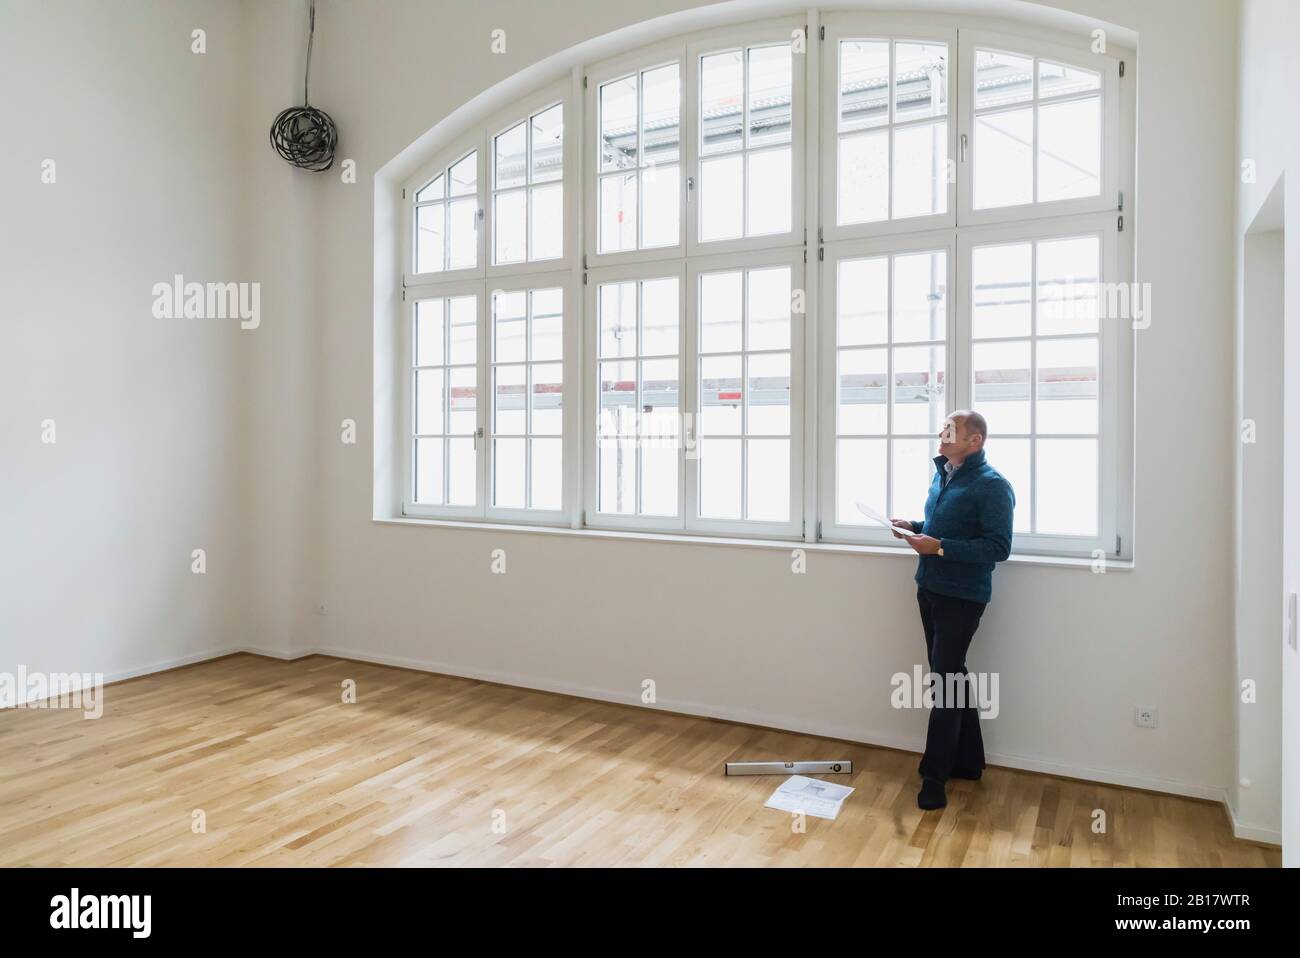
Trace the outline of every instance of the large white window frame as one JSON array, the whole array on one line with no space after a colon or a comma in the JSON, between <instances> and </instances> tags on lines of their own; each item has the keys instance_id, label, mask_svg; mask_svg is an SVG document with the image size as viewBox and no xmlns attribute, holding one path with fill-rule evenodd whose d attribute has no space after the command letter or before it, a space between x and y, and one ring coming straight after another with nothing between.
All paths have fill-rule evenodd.
<instances>
[{"instance_id":1,"label":"large white window frame","mask_svg":"<svg viewBox=\"0 0 1300 958\"><path fill-rule=\"evenodd\" d=\"M1133 52L1119 48L1095 55L1088 33L1069 34L975 17L811 11L807 14L732 25L641 47L575 72L446 142L436 157L405 184L402 228L401 397L403 512L410 516L708 536L854 544L904 550L882 530L838 522L836 511L836 267L848 258L943 249L947 271L944 401L946 412L972 403L971 256L976 246L1094 233L1101 239L1103 284L1132 281L1132 237L1120 214L1133 183L1133 85L1121 80L1121 61L1132 71ZM699 283L702 272L753 268L786 263L808 312L791 314L790 521L712 520L699 516L698 418L700 414ZM597 299L601 284L669 277L679 280L678 379L683 436L677 454L677 516L600 513L596 421L599 399ZM934 121L932 117L894 117L897 43L946 44L946 160L956 175L946 177L946 204L941 213L838 225L837 202L840 40L888 40L890 55L886 131L892 167L894 131ZM977 210L972 205L975 50L992 50L1034 58L1034 130L1040 108L1088 93L1038 98L1038 59L1097 73L1101 103L1100 188L1097 196ZM792 42L790 232L704 242L700 241L701 56ZM563 509L544 512L492 506L492 299L494 290L563 288L565 308ZM478 501L472 509L414 503L413 338L416 300L468 292L478 296ZM672 62L679 76L677 243L599 253L600 91L602 84L637 74L638 175L653 172L641 144L644 86L639 75ZM564 254L559 260L493 264L494 135L555 103L564 104ZM1126 320L1104 316L1098 326L1099 428L1098 535L1087 537L1016 533L1013 553L1131 559L1133 450L1132 409L1133 335ZM413 193L471 151L477 151L477 262L473 269L415 273ZM748 156L750 88L744 87L741 156ZM997 422L993 422L989 456L996 466ZM891 168L887 189L892 217L895 172Z\"/></svg>"}]
</instances>

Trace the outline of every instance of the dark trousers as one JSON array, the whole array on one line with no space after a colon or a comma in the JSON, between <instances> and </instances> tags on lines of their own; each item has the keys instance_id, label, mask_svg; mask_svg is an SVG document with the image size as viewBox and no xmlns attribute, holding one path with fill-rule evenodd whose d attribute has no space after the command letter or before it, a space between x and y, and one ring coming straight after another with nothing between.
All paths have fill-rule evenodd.
<instances>
[{"instance_id":1,"label":"dark trousers","mask_svg":"<svg viewBox=\"0 0 1300 958\"><path fill-rule=\"evenodd\" d=\"M969 683L965 658L987 604L939 594L920 587L918 591L918 602L925 635L929 668L935 675L934 705L930 712L926 746L920 767L921 777L946 782L955 768L964 772L980 771L986 766L974 687L966 685L964 707L961 699L949 701L957 682Z\"/></svg>"}]
</instances>

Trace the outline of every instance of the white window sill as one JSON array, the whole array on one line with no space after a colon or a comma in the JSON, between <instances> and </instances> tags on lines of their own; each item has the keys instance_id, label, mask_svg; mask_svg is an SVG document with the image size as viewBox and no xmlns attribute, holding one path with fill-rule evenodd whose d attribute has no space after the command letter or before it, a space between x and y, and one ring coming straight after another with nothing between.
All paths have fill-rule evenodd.
<instances>
[{"instance_id":1,"label":"white window sill","mask_svg":"<svg viewBox=\"0 0 1300 958\"><path fill-rule=\"evenodd\" d=\"M678 544L696 544L789 551L797 548L810 552L886 556L913 559L917 556L912 550L902 547L824 542L811 543L794 540L781 540L719 537L695 534L577 528L409 517L374 517L373 523L388 525L467 529L483 531L620 540L647 541ZM1091 558L1012 553L1007 562L1014 565L1044 566L1091 569L1095 560ZM1134 561L1107 557L1105 568L1107 572L1134 570Z\"/></svg>"}]
</instances>

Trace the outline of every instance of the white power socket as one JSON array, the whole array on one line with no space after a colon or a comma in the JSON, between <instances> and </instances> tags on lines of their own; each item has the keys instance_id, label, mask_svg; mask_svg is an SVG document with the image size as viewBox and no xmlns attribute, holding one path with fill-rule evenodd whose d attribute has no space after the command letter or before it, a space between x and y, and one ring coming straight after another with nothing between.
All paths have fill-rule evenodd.
<instances>
[{"instance_id":1,"label":"white power socket","mask_svg":"<svg viewBox=\"0 0 1300 958\"><path fill-rule=\"evenodd\" d=\"M1146 728L1156 728L1158 723L1158 711L1155 707L1138 705L1135 706L1134 721L1136 726Z\"/></svg>"}]
</instances>

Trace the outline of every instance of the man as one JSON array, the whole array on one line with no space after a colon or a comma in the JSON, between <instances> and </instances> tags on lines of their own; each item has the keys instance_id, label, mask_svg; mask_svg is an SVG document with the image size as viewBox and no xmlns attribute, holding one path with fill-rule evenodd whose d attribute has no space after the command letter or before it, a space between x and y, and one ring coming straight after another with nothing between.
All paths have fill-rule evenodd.
<instances>
[{"instance_id":1,"label":"man","mask_svg":"<svg viewBox=\"0 0 1300 958\"><path fill-rule=\"evenodd\" d=\"M921 810L939 809L946 805L945 783L949 777L978 780L985 765L978 710L971 694L952 702L953 693L970 692L965 661L968 649L990 597L994 565L1008 557L1011 546L1015 497L1010 483L986 462L987 423L980 413L963 410L952 413L944 422L923 521L890 520L897 525L909 526L919 534L905 539L920 556L915 578L930 671L935 677L934 705L929 718L926 747L919 769L923 782L917 801Z\"/></svg>"}]
</instances>

